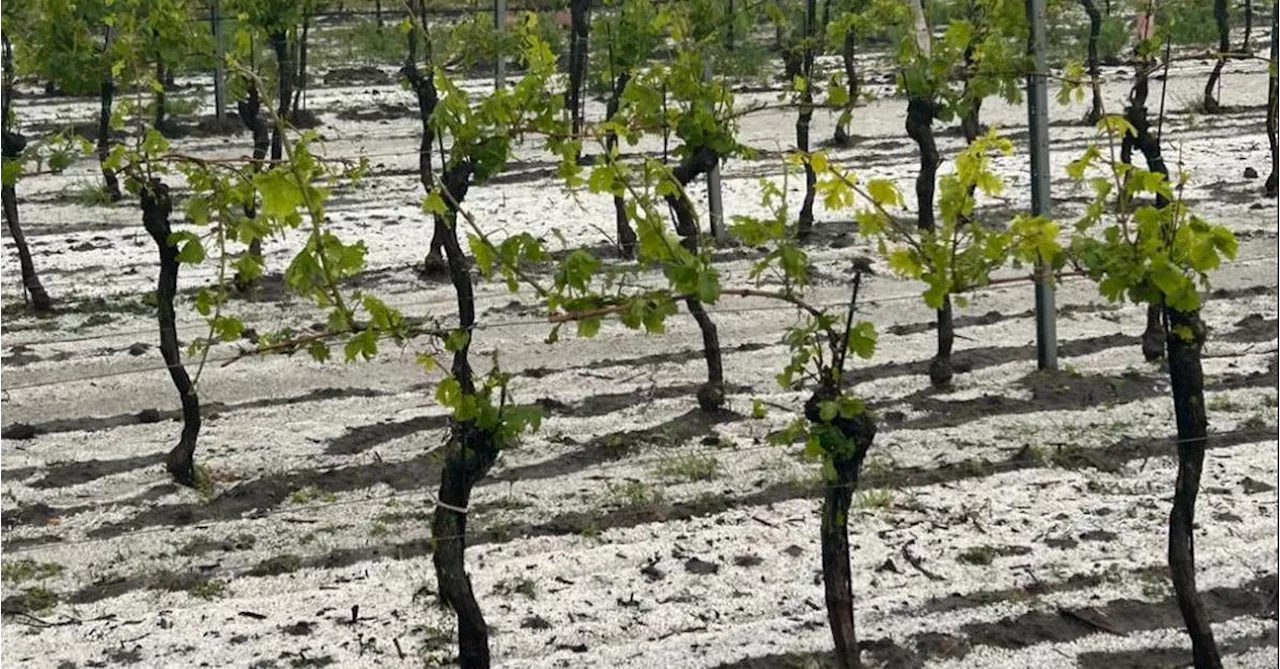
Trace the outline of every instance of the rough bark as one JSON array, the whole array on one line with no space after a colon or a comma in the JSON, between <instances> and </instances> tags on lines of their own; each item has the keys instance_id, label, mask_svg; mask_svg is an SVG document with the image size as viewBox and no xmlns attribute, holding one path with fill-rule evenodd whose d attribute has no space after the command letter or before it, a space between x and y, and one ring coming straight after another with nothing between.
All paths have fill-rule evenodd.
<instances>
[{"instance_id":1,"label":"rough bark","mask_svg":"<svg viewBox=\"0 0 1280 669\"><path fill-rule=\"evenodd\" d=\"M797 149L802 152L808 152L810 148L810 125L813 114L813 89L815 84L812 80L814 60L817 52L815 36L816 12L816 0L807 0L805 19L805 43L802 55L802 75L807 83L800 97L800 108L796 123ZM798 218L797 232L802 239L812 233L814 219L813 208L816 195L816 174L810 162L806 160L804 164L806 190Z\"/></svg>"},{"instance_id":2,"label":"rough bark","mask_svg":"<svg viewBox=\"0 0 1280 669\"><path fill-rule=\"evenodd\" d=\"M432 47L425 29L426 12L423 0L419 0L413 7L422 31L417 28L408 35L408 55L403 71L417 99L422 132L418 158L420 179L425 193L430 194L435 188L431 154L435 139L435 132L429 121L438 102L438 95L434 82L433 72L429 69L424 73L418 66L418 43L421 36L425 58L429 66L432 62ZM442 275L448 270L443 254L444 235L441 226L435 225L428 252L424 260L423 273L432 276Z\"/></svg>"},{"instance_id":3,"label":"rough bark","mask_svg":"<svg viewBox=\"0 0 1280 669\"><path fill-rule=\"evenodd\" d=\"M624 199L621 195L615 195L613 199L614 203L618 247L621 254L624 258L630 259L634 258L635 248L637 237L629 222ZM624 71L616 76L606 108L606 117L612 119L619 110L622 96L630 80L630 72ZM613 152L619 143L616 133L611 129L606 135L606 151L608 159L612 160Z\"/></svg>"},{"instance_id":4,"label":"rough bark","mask_svg":"<svg viewBox=\"0 0 1280 669\"><path fill-rule=\"evenodd\" d=\"M1207 418L1204 399L1201 354L1207 331L1198 310L1184 313L1167 307L1164 311L1169 324L1168 343L1169 369L1177 428L1179 462L1169 528L1168 555L1176 599L1193 646L1194 666L1198 669L1220 669L1222 664L1205 609L1196 589L1194 550L1194 524L1195 506L1207 443Z\"/></svg>"},{"instance_id":5,"label":"rough bark","mask_svg":"<svg viewBox=\"0 0 1280 669\"><path fill-rule=\"evenodd\" d=\"M1251 38L1253 18L1253 7L1252 0L1244 0L1243 14L1244 32L1240 51L1241 57L1248 57L1252 52Z\"/></svg>"},{"instance_id":6,"label":"rough bark","mask_svg":"<svg viewBox=\"0 0 1280 669\"><path fill-rule=\"evenodd\" d=\"M1092 93L1092 101L1090 111L1085 114L1084 122L1090 125L1096 125L1103 115L1103 106L1100 79L1100 66L1098 50L1098 45L1102 24L1102 16L1093 0L1080 0L1089 18L1089 32L1087 52L1087 65Z\"/></svg>"},{"instance_id":7,"label":"rough bark","mask_svg":"<svg viewBox=\"0 0 1280 669\"><path fill-rule=\"evenodd\" d=\"M960 120L962 133L967 145L973 143L981 134L981 128L980 115L983 99L974 97L970 102L967 109ZM969 84L966 80L965 89L969 89Z\"/></svg>"},{"instance_id":8,"label":"rough bark","mask_svg":"<svg viewBox=\"0 0 1280 669\"><path fill-rule=\"evenodd\" d=\"M2 198L5 221L19 255L23 287L25 292L30 298L30 306L36 313L46 313L52 311L52 301L38 278L30 251L19 221L15 185L4 185L0 191ZM10 135L7 131L4 135L4 144L6 148L6 159L8 159L8 148L11 142Z\"/></svg>"},{"instance_id":9,"label":"rough bark","mask_svg":"<svg viewBox=\"0 0 1280 669\"><path fill-rule=\"evenodd\" d=\"M918 145L921 159L920 169L916 182L918 217L917 227L924 234L933 234L936 229L934 209L934 199L937 169L941 161L932 127L934 108L932 101L916 97L909 100L906 124L907 135ZM945 388L950 384L953 374L950 357L954 339L950 300L948 296L937 312L938 332L938 353L931 361L929 370L932 385L936 388Z\"/></svg>"},{"instance_id":10,"label":"rough bark","mask_svg":"<svg viewBox=\"0 0 1280 669\"><path fill-rule=\"evenodd\" d=\"M166 69L164 65L163 60L158 58L156 65L156 79L160 83L155 92L155 103L154 126L156 130L163 133L166 126L166 118L167 90L164 84L166 77Z\"/></svg>"},{"instance_id":11,"label":"rough bark","mask_svg":"<svg viewBox=\"0 0 1280 669\"><path fill-rule=\"evenodd\" d=\"M1271 150L1272 167L1271 173L1265 183L1264 190L1267 197L1276 198L1280 190L1278 181L1280 172L1280 153L1277 138L1277 113L1280 109L1280 84L1277 77L1277 67L1280 63L1280 53L1278 53L1277 28L1277 18L1280 12L1272 11L1272 18L1270 68L1268 94L1268 113L1266 121L1266 128Z\"/></svg>"},{"instance_id":12,"label":"rough bark","mask_svg":"<svg viewBox=\"0 0 1280 669\"><path fill-rule=\"evenodd\" d=\"M465 669L487 669L490 665L486 623L465 569L465 559L467 514L459 510L468 508L473 486L487 474L497 457L498 449L492 434L480 429L471 421L454 421L445 450L438 498L444 504L436 505L432 523L433 559L441 601L455 612L458 621L459 663ZM435 221L437 236L441 238L457 300L460 329L471 330L475 323L475 306L468 262L460 245L453 222L457 212L450 203L449 218L438 216ZM469 355L469 340L454 353L451 372L464 394L474 395L476 391ZM464 162L449 168L443 180L453 200L459 203L465 198L472 171L471 164Z\"/></svg>"},{"instance_id":13,"label":"rough bark","mask_svg":"<svg viewBox=\"0 0 1280 669\"><path fill-rule=\"evenodd\" d=\"M1152 134L1145 104L1149 93L1149 83L1150 63L1139 63L1134 88L1130 97L1130 103L1125 111L1125 118L1134 127L1136 134L1126 133L1121 142L1121 161L1131 165L1134 148L1143 154L1150 171L1168 175L1168 169L1162 157L1158 139ZM1161 319L1161 310L1157 307L1149 307L1146 328L1142 337L1142 348L1145 359L1149 361L1159 360L1164 356L1165 344L1165 331ZM1157 208L1167 206L1169 200L1159 195L1156 201Z\"/></svg>"},{"instance_id":14,"label":"rough bark","mask_svg":"<svg viewBox=\"0 0 1280 669\"><path fill-rule=\"evenodd\" d=\"M862 465L876 433L875 421L865 412L851 419L837 417L832 422L846 438L853 441L855 448L852 453L842 452L831 456L835 478L825 492L821 515L821 544L825 600L829 624L833 636L836 664L839 669L859 669L861 665L855 626L850 560L851 556L848 534L848 515ZM812 423L820 423L819 402L836 398L838 393L831 386L823 386L806 403L805 417Z\"/></svg>"},{"instance_id":15,"label":"rough bark","mask_svg":"<svg viewBox=\"0 0 1280 669\"><path fill-rule=\"evenodd\" d=\"M851 145L852 139L848 132L848 128L851 121L852 111L855 105L859 91L859 82L856 67L856 33L851 29L844 34L841 55L848 93L849 102L838 118L833 140L836 145L842 147L847 147Z\"/></svg>"},{"instance_id":16,"label":"rough bark","mask_svg":"<svg viewBox=\"0 0 1280 669\"><path fill-rule=\"evenodd\" d=\"M237 112L240 119L252 133L253 151L253 161L248 168L251 173L260 170L270 147L270 134L267 123L261 114L261 104L260 93L254 80L249 80L245 100L237 100ZM253 283L238 273L234 278L234 284L239 291L247 291ZM260 239L255 239L250 242L249 254L260 258L262 254L262 243ZM256 214L256 207L251 203L245 206L246 217L252 219Z\"/></svg>"},{"instance_id":17,"label":"rough bark","mask_svg":"<svg viewBox=\"0 0 1280 669\"><path fill-rule=\"evenodd\" d=\"M20 224L16 196L16 185L4 184L0 190L4 218L19 255L24 294L30 296L30 306L38 313L52 311L52 302L37 275L29 248ZM0 129L2 133L2 155L5 162L19 159L26 146L26 139L19 133L11 131L13 81L15 74L12 59L12 46L6 34L3 38L3 91L0 115Z\"/></svg>"},{"instance_id":18,"label":"rough bark","mask_svg":"<svg viewBox=\"0 0 1280 669\"><path fill-rule=\"evenodd\" d=\"M296 88L291 108L293 113L295 122L298 122L298 113L302 108L303 100L307 87L308 80L307 75L309 34L311 16L309 8L304 8L301 34L298 44L298 58Z\"/></svg>"},{"instance_id":19,"label":"rough bark","mask_svg":"<svg viewBox=\"0 0 1280 669\"><path fill-rule=\"evenodd\" d=\"M582 127L582 92L586 74L589 27L588 16L590 0L571 0L571 29L569 67L569 89L567 93L566 104L571 110L571 131L574 137L579 137Z\"/></svg>"},{"instance_id":20,"label":"rough bark","mask_svg":"<svg viewBox=\"0 0 1280 669\"><path fill-rule=\"evenodd\" d=\"M700 408L708 412L720 409L725 400L722 359L716 326L697 297L688 297L685 304L701 330L709 380L698 389L697 396ZM675 213L677 234L681 236L681 244L692 253L698 253L699 233L696 214L692 204L682 192L664 197ZM673 169L673 175L682 187L709 171L720 158L713 150L704 147L685 157L680 164Z\"/></svg>"},{"instance_id":21,"label":"rough bark","mask_svg":"<svg viewBox=\"0 0 1280 669\"><path fill-rule=\"evenodd\" d=\"M907 134L917 145L920 155L920 168L915 185L918 209L918 229L931 231L935 229L934 202L937 169L940 163L940 156L938 152L932 126L934 115L934 105L930 100L916 97L909 100L905 126Z\"/></svg>"},{"instance_id":22,"label":"rough bark","mask_svg":"<svg viewBox=\"0 0 1280 669\"><path fill-rule=\"evenodd\" d=\"M277 59L278 79L278 105L276 113L278 119L288 120L291 118L289 113L293 87L294 67L286 31L276 31L268 37ZM278 125L272 123L271 158L273 163L279 162L283 156L283 143L285 139Z\"/></svg>"},{"instance_id":23,"label":"rough bark","mask_svg":"<svg viewBox=\"0 0 1280 669\"><path fill-rule=\"evenodd\" d=\"M99 118L98 123L97 154L104 177L106 192L112 202L120 201L123 197L117 175L105 164L111 152L111 134L110 121L112 113L114 90L114 80L109 69L104 74L101 85Z\"/></svg>"},{"instance_id":24,"label":"rough bark","mask_svg":"<svg viewBox=\"0 0 1280 669\"><path fill-rule=\"evenodd\" d=\"M178 249L170 243L172 201L168 187L158 179L152 179L144 185L140 193L144 227L156 243L159 251L160 264L156 296L161 353L181 399L183 424L180 440L167 456L166 466L177 482L183 485L196 486L196 477L193 458L201 422L199 401L187 372L182 364L176 328L174 306L179 268Z\"/></svg>"},{"instance_id":25,"label":"rough bark","mask_svg":"<svg viewBox=\"0 0 1280 669\"><path fill-rule=\"evenodd\" d=\"M1219 34L1219 52L1216 61L1204 90L1203 106L1206 113L1219 113L1222 108L1215 92L1230 49L1227 0L1214 0L1214 16Z\"/></svg>"}]
</instances>

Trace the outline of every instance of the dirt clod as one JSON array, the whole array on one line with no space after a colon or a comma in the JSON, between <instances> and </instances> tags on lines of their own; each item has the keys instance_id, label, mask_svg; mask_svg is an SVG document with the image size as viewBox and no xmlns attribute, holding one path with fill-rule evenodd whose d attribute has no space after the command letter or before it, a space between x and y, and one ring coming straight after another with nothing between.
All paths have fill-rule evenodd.
<instances>
[{"instance_id":1,"label":"dirt clod","mask_svg":"<svg viewBox=\"0 0 1280 669\"><path fill-rule=\"evenodd\" d=\"M719 570L719 565L694 557L685 562L684 567L687 572L699 575L708 575L717 573Z\"/></svg>"},{"instance_id":2,"label":"dirt clod","mask_svg":"<svg viewBox=\"0 0 1280 669\"><path fill-rule=\"evenodd\" d=\"M308 636L313 632L315 625L309 621L298 621L293 624L282 627L282 631L289 635L298 636Z\"/></svg>"},{"instance_id":3,"label":"dirt clod","mask_svg":"<svg viewBox=\"0 0 1280 669\"><path fill-rule=\"evenodd\" d=\"M552 625L550 622L538 615L534 615L524 619L521 624L521 628L525 629L544 630L551 629Z\"/></svg>"},{"instance_id":4,"label":"dirt clod","mask_svg":"<svg viewBox=\"0 0 1280 669\"><path fill-rule=\"evenodd\" d=\"M1116 533L1106 530L1099 529L1085 532L1080 535L1080 539L1084 541L1107 542L1111 542L1117 539Z\"/></svg>"}]
</instances>

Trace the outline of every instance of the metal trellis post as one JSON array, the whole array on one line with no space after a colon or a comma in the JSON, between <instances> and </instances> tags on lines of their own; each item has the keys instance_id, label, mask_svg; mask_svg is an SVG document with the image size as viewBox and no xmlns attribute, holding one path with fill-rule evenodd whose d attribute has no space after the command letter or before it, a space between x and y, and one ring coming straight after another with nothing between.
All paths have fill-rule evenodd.
<instances>
[{"instance_id":1,"label":"metal trellis post","mask_svg":"<svg viewBox=\"0 0 1280 669\"><path fill-rule=\"evenodd\" d=\"M225 81L224 46L222 24L220 13L220 0L212 0L210 17L212 30L215 42L216 53L214 81L215 115L217 123L221 128L226 122Z\"/></svg>"},{"instance_id":2,"label":"metal trellis post","mask_svg":"<svg viewBox=\"0 0 1280 669\"><path fill-rule=\"evenodd\" d=\"M502 43L505 37L506 29L506 0L494 0L494 15L497 38L497 45L495 63L495 90L501 90L505 87L506 69L505 59L502 52Z\"/></svg>"},{"instance_id":3,"label":"metal trellis post","mask_svg":"<svg viewBox=\"0 0 1280 669\"><path fill-rule=\"evenodd\" d=\"M1051 208L1048 126L1048 108L1045 74L1047 70L1045 0L1026 0L1027 17L1030 28L1029 47L1034 69L1028 78L1027 87L1031 161L1030 170L1032 215L1049 217ZM1057 369L1056 311L1052 267L1041 262L1036 269L1035 299L1038 367L1041 371Z\"/></svg>"}]
</instances>

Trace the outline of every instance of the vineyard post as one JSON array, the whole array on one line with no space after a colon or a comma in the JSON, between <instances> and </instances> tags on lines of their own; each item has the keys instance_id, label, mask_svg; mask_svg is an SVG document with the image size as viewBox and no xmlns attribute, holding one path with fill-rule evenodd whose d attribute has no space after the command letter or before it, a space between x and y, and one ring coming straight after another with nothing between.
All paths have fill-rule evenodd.
<instances>
[{"instance_id":1,"label":"vineyard post","mask_svg":"<svg viewBox=\"0 0 1280 669\"><path fill-rule=\"evenodd\" d=\"M215 43L215 65L214 82L215 116L218 127L222 128L226 122L225 81L224 46L221 15L220 14L220 0L212 0L211 7L211 25Z\"/></svg>"},{"instance_id":2,"label":"vineyard post","mask_svg":"<svg viewBox=\"0 0 1280 669\"><path fill-rule=\"evenodd\" d=\"M1031 163L1031 199L1033 216L1049 217L1051 206L1048 127L1048 108L1045 74L1047 70L1045 20L1045 0L1025 0L1029 29L1029 50L1032 57L1033 72L1028 76L1027 89ZM1043 370L1057 369L1056 309L1051 265L1041 262L1036 269L1035 301L1038 369Z\"/></svg>"},{"instance_id":3,"label":"vineyard post","mask_svg":"<svg viewBox=\"0 0 1280 669\"><path fill-rule=\"evenodd\" d=\"M505 86L506 66L501 47L501 42L505 32L507 7L506 0L494 0L494 16L497 42L498 46L495 53L495 90L502 90Z\"/></svg>"},{"instance_id":4,"label":"vineyard post","mask_svg":"<svg viewBox=\"0 0 1280 669\"><path fill-rule=\"evenodd\" d=\"M707 174L709 224L712 235L718 244L726 241L727 237L723 223L723 207L721 187L721 175L720 168L721 160L718 156ZM703 60L703 79L709 81L713 78L712 61L709 53L704 53Z\"/></svg>"}]
</instances>

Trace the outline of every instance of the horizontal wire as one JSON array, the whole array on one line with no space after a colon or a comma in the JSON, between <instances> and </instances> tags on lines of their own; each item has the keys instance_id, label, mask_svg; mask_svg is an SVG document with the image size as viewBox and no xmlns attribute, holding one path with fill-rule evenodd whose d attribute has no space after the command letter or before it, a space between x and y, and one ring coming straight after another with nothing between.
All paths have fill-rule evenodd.
<instances>
[{"instance_id":1,"label":"horizontal wire","mask_svg":"<svg viewBox=\"0 0 1280 669\"><path fill-rule=\"evenodd\" d=\"M189 361L172 365L162 365L114 371L62 379L53 379L6 386L4 391L15 391L84 382L129 375L168 370L197 362L199 356L193 356ZM472 326L473 331L537 325L556 325L545 318L480 323ZM752 307L718 308L709 309L710 313L739 313L765 311L796 311L798 307L788 304L769 304ZM1036 281L1031 276L1007 281L999 285L966 291L962 296L988 294L1014 287L1032 284ZM209 355L205 362L214 363L228 363L247 358L265 359L268 354L241 351L234 354L217 356ZM915 292L865 300L863 304L881 304L909 300L920 300L920 293ZM1238 265L1270 260L1277 260L1277 256L1265 256L1236 261L1230 264ZM845 300L812 305L820 309L834 308L846 305ZM319 339L337 339L349 333L332 333ZM1060 282L1071 280L1083 280L1088 277L1072 276L1063 278ZM1012 318L1021 319L1027 316L1016 315Z\"/></svg>"}]
</instances>

